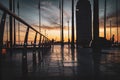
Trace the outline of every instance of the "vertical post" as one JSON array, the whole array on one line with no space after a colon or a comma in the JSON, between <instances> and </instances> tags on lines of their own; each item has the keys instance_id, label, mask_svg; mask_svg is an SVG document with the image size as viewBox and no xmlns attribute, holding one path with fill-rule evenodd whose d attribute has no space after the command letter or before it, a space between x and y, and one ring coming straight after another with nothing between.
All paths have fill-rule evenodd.
<instances>
[{"instance_id":1,"label":"vertical post","mask_svg":"<svg viewBox=\"0 0 120 80\"><path fill-rule=\"evenodd\" d=\"M118 27L119 26L118 23L119 19L117 18L119 17L118 14L119 16L118 11L118 0L116 0L116 19L117 31L117 44L119 40L119 36Z\"/></svg>"},{"instance_id":2,"label":"vertical post","mask_svg":"<svg viewBox=\"0 0 120 80\"><path fill-rule=\"evenodd\" d=\"M71 46L74 47L74 0L72 0L72 39Z\"/></svg>"},{"instance_id":3,"label":"vertical post","mask_svg":"<svg viewBox=\"0 0 120 80\"><path fill-rule=\"evenodd\" d=\"M41 62L42 58L42 54L40 50L41 46L41 41L42 37L40 33L39 45L38 56L39 64Z\"/></svg>"},{"instance_id":4,"label":"vertical post","mask_svg":"<svg viewBox=\"0 0 120 80\"><path fill-rule=\"evenodd\" d=\"M16 45L16 28L15 21L15 17L14 19L14 45ZM13 0L13 13L15 13L15 0Z\"/></svg>"},{"instance_id":5,"label":"vertical post","mask_svg":"<svg viewBox=\"0 0 120 80\"><path fill-rule=\"evenodd\" d=\"M44 37L44 48L45 46L44 50L46 47L46 37Z\"/></svg>"},{"instance_id":6,"label":"vertical post","mask_svg":"<svg viewBox=\"0 0 120 80\"><path fill-rule=\"evenodd\" d=\"M64 26L63 15L64 11L63 13L63 0L62 1L62 27L61 25L62 29L62 34L61 32L62 36L61 40L62 38L61 42L61 45L64 46Z\"/></svg>"},{"instance_id":7,"label":"vertical post","mask_svg":"<svg viewBox=\"0 0 120 80\"><path fill-rule=\"evenodd\" d=\"M60 20L60 41L62 42L62 32L61 21L61 0L59 0L59 4L60 14L59 12ZM61 43L61 44L62 44L63 43Z\"/></svg>"},{"instance_id":8,"label":"vertical post","mask_svg":"<svg viewBox=\"0 0 120 80\"><path fill-rule=\"evenodd\" d=\"M44 37L43 35L42 44L42 48L44 48Z\"/></svg>"},{"instance_id":9,"label":"vertical post","mask_svg":"<svg viewBox=\"0 0 120 80\"><path fill-rule=\"evenodd\" d=\"M13 27L12 29L13 26L12 21L13 23L12 19L13 19L11 15L10 15L9 19L10 31L10 47L12 50L13 41L13 37L12 33L13 31ZM13 1L14 0L9 0L9 8L11 12L12 10L12 9L13 3L12 5Z\"/></svg>"},{"instance_id":10,"label":"vertical post","mask_svg":"<svg viewBox=\"0 0 120 80\"><path fill-rule=\"evenodd\" d=\"M33 49L34 47L33 52L33 67L35 70L36 62L36 43L37 35L37 31L34 39L34 45Z\"/></svg>"},{"instance_id":11,"label":"vertical post","mask_svg":"<svg viewBox=\"0 0 120 80\"><path fill-rule=\"evenodd\" d=\"M6 18L6 13L4 12L1 19L0 26L0 76L1 78L2 70L2 53L3 41L4 31Z\"/></svg>"},{"instance_id":12,"label":"vertical post","mask_svg":"<svg viewBox=\"0 0 120 80\"><path fill-rule=\"evenodd\" d=\"M18 42L20 45L20 23L18 21ZM19 8L20 8L19 4L19 0L18 0L17 5L18 13L18 17L19 15Z\"/></svg>"},{"instance_id":13,"label":"vertical post","mask_svg":"<svg viewBox=\"0 0 120 80\"><path fill-rule=\"evenodd\" d=\"M6 27L7 39L7 43L8 41L8 22L6 22Z\"/></svg>"},{"instance_id":14,"label":"vertical post","mask_svg":"<svg viewBox=\"0 0 120 80\"><path fill-rule=\"evenodd\" d=\"M45 44L44 40L45 42L45 38L46 37L42 36L42 55L44 55L44 50L45 52L44 47L45 49L44 42Z\"/></svg>"},{"instance_id":15,"label":"vertical post","mask_svg":"<svg viewBox=\"0 0 120 80\"><path fill-rule=\"evenodd\" d=\"M99 2L98 1L100 0L94 0L94 11L93 16L94 14L93 21L93 38L96 39L99 37Z\"/></svg>"},{"instance_id":16,"label":"vertical post","mask_svg":"<svg viewBox=\"0 0 120 80\"><path fill-rule=\"evenodd\" d=\"M112 29L111 21L110 19L110 39L111 41L112 30L111 27Z\"/></svg>"},{"instance_id":17,"label":"vertical post","mask_svg":"<svg viewBox=\"0 0 120 80\"><path fill-rule=\"evenodd\" d=\"M105 0L104 7L104 37L106 40L106 0Z\"/></svg>"},{"instance_id":18,"label":"vertical post","mask_svg":"<svg viewBox=\"0 0 120 80\"><path fill-rule=\"evenodd\" d=\"M3 44L3 39L5 26L6 17L6 13L4 12L1 19L0 26L0 58L1 56Z\"/></svg>"},{"instance_id":19,"label":"vertical post","mask_svg":"<svg viewBox=\"0 0 120 80\"><path fill-rule=\"evenodd\" d=\"M41 32L41 5L40 7L41 3L41 0L39 0L39 32Z\"/></svg>"},{"instance_id":20,"label":"vertical post","mask_svg":"<svg viewBox=\"0 0 120 80\"><path fill-rule=\"evenodd\" d=\"M41 41L42 37L40 33L39 45L39 49L41 45Z\"/></svg>"},{"instance_id":21,"label":"vertical post","mask_svg":"<svg viewBox=\"0 0 120 80\"><path fill-rule=\"evenodd\" d=\"M69 30L69 19L68 21L68 45L70 41Z\"/></svg>"},{"instance_id":22,"label":"vertical post","mask_svg":"<svg viewBox=\"0 0 120 80\"><path fill-rule=\"evenodd\" d=\"M27 65L27 44L29 31L29 27L28 26L26 33L24 41L24 47L22 57L22 68L23 76L27 74L28 70Z\"/></svg>"},{"instance_id":23,"label":"vertical post","mask_svg":"<svg viewBox=\"0 0 120 80\"><path fill-rule=\"evenodd\" d=\"M35 36L34 43L34 47L36 47L36 41L38 32L37 34L37 31Z\"/></svg>"}]
</instances>

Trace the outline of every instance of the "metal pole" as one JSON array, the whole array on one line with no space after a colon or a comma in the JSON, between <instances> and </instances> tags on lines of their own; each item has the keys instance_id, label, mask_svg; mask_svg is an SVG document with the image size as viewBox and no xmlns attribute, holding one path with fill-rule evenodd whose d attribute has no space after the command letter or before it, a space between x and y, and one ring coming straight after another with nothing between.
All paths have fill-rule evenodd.
<instances>
[{"instance_id":1,"label":"metal pole","mask_svg":"<svg viewBox=\"0 0 120 80\"><path fill-rule=\"evenodd\" d=\"M70 41L69 30L69 19L68 21L68 45Z\"/></svg>"},{"instance_id":2,"label":"metal pole","mask_svg":"<svg viewBox=\"0 0 120 80\"><path fill-rule=\"evenodd\" d=\"M24 45L22 57L22 70L23 76L27 76L26 75L28 71L27 62L27 49L28 39L29 31L29 27L27 27L27 28L24 41Z\"/></svg>"},{"instance_id":3,"label":"metal pole","mask_svg":"<svg viewBox=\"0 0 120 80\"><path fill-rule=\"evenodd\" d=\"M74 47L74 0L72 0L72 39L71 46Z\"/></svg>"},{"instance_id":4,"label":"metal pole","mask_svg":"<svg viewBox=\"0 0 120 80\"><path fill-rule=\"evenodd\" d=\"M14 45L16 45L16 28L15 21L15 17L14 19ZM13 13L15 13L15 0L13 0Z\"/></svg>"},{"instance_id":5,"label":"metal pole","mask_svg":"<svg viewBox=\"0 0 120 80\"><path fill-rule=\"evenodd\" d=\"M105 0L104 7L104 37L106 40L106 0Z\"/></svg>"},{"instance_id":6,"label":"metal pole","mask_svg":"<svg viewBox=\"0 0 120 80\"><path fill-rule=\"evenodd\" d=\"M93 38L96 40L99 36L99 4L98 0L94 0L94 5L93 16L94 14L93 21Z\"/></svg>"},{"instance_id":7,"label":"metal pole","mask_svg":"<svg viewBox=\"0 0 120 80\"><path fill-rule=\"evenodd\" d=\"M59 12L60 20L60 39L62 42L62 34L61 23L61 0L59 0L59 4L60 14Z\"/></svg>"},{"instance_id":8,"label":"metal pole","mask_svg":"<svg viewBox=\"0 0 120 80\"><path fill-rule=\"evenodd\" d=\"M110 19L110 39L111 41L112 30L111 27L112 29L111 21Z\"/></svg>"},{"instance_id":9,"label":"metal pole","mask_svg":"<svg viewBox=\"0 0 120 80\"><path fill-rule=\"evenodd\" d=\"M1 58L1 54L3 46L4 33L5 26L6 16L6 12L4 12L0 21L0 56Z\"/></svg>"},{"instance_id":10,"label":"metal pole","mask_svg":"<svg viewBox=\"0 0 120 80\"><path fill-rule=\"evenodd\" d=\"M18 21L18 41L20 45L20 23ZM19 4L19 0L18 1L17 5L18 11L18 16L20 16L19 13L19 6L20 8Z\"/></svg>"},{"instance_id":11,"label":"metal pole","mask_svg":"<svg viewBox=\"0 0 120 80\"><path fill-rule=\"evenodd\" d=\"M13 27L12 29L13 26L12 21L13 23L12 19L13 19L11 15L10 15L9 19L10 31L10 48L12 48L13 42L13 34L12 36ZM12 9L13 3L12 5L13 1L14 0L9 0L9 7L10 11L14 10Z\"/></svg>"},{"instance_id":12,"label":"metal pole","mask_svg":"<svg viewBox=\"0 0 120 80\"><path fill-rule=\"evenodd\" d=\"M6 22L6 29L7 33L6 31L7 35L7 43L8 41L8 22Z\"/></svg>"},{"instance_id":13,"label":"metal pole","mask_svg":"<svg viewBox=\"0 0 120 80\"><path fill-rule=\"evenodd\" d=\"M63 0L62 1L62 27L61 25L62 29L62 42L61 40L62 44L63 47L64 43L64 29L63 31L64 27L63 29L64 25L63 22L64 24L63 19Z\"/></svg>"},{"instance_id":14,"label":"metal pole","mask_svg":"<svg viewBox=\"0 0 120 80\"><path fill-rule=\"evenodd\" d=\"M117 31L117 44L119 39L118 26L119 26L118 23L119 19L118 21L118 0L116 0L116 19Z\"/></svg>"},{"instance_id":15,"label":"metal pole","mask_svg":"<svg viewBox=\"0 0 120 80\"><path fill-rule=\"evenodd\" d=\"M40 6L41 8L40 4L41 6L41 0L39 0L39 32L41 32L41 11Z\"/></svg>"}]
</instances>

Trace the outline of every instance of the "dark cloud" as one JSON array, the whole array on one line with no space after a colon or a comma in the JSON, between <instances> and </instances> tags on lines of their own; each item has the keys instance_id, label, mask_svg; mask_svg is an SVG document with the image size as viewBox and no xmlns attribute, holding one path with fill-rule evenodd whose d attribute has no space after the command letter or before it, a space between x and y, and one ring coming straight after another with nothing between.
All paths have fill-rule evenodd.
<instances>
[{"instance_id":1,"label":"dark cloud","mask_svg":"<svg viewBox=\"0 0 120 80\"><path fill-rule=\"evenodd\" d=\"M56 6L50 2L42 2L42 8L41 6L42 14L42 15L49 23L54 24L58 24L59 26L60 22L59 24L60 20L60 13L59 15L60 11L60 8L57 6ZM64 21L68 21L70 18L70 17L69 13L64 10L64 14L63 12L64 16Z\"/></svg>"},{"instance_id":2,"label":"dark cloud","mask_svg":"<svg viewBox=\"0 0 120 80\"><path fill-rule=\"evenodd\" d=\"M60 30L60 26L49 26L43 25L42 24L41 29L54 30ZM64 30L67 30L67 28L68 27L64 26ZM35 27L40 27L37 25L32 25Z\"/></svg>"},{"instance_id":3,"label":"dark cloud","mask_svg":"<svg viewBox=\"0 0 120 80\"><path fill-rule=\"evenodd\" d=\"M117 23L116 17L116 12L110 13L108 14L106 18L107 22L107 25L110 25L110 20L111 20L113 28L114 26L115 28L118 22L119 25L120 23L120 13L119 15L120 11L119 9L118 14L118 21ZM101 18L100 19L100 25L104 25L104 17L103 17Z\"/></svg>"}]
</instances>

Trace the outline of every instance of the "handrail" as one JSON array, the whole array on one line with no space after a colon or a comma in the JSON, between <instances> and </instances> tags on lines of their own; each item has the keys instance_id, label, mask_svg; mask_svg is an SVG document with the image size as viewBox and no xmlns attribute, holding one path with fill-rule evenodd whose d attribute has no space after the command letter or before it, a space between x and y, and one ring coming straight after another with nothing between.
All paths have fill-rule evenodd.
<instances>
[{"instance_id":1,"label":"handrail","mask_svg":"<svg viewBox=\"0 0 120 80\"><path fill-rule=\"evenodd\" d=\"M45 36L39 32L26 22L21 18L17 16L17 15L13 13L2 4L0 2L0 9L4 11L15 18L16 19L30 28L41 35L42 36L48 39L49 40L51 39L49 39Z\"/></svg>"},{"instance_id":2,"label":"handrail","mask_svg":"<svg viewBox=\"0 0 120 80\"><path fill-rule=\"evenodd\" d=\"M46 38L47 41L50 42L50 39L49 39L45 36L39 32L30 25L25 21L14 13L12 12L1 3L0 4L0 10L1 10L5 12L15 18L15 19L19 21L25 25L29 28L36 32L37 33L41 35L39 36L44 36L42 37Z\"/></svg>"},{"instance_id":3,"label":"handrail","mask_svg":"<svg viewBox=\"0 0 120 80\"><path fill-rule=\"evenodd\" d=\"M50 49L51 47L51 43L50 39L49 39L45 36L39 32L30 25L25 21L21 18L12 12L10 10L0 3L0 10L1 10L5 13L1 16L3 17L0 23L0 27L1 29L0 30L3 30L2 34L0 32L0 35L3 35L0 37L1 42L0 40L1 44L0 42L0 58L2 56L1 53L2 53L3 45L3 37L4 33L5 23L6 16L7 14L14 18L23 24L26 25L27 28L24 40L24 44L22 50L23 50L22 59L22 69L23 75L26 75L28 71L27 62L27 56L28 42L28 38L30 30L31 28L34 32L35 30L36 35L35 33L34 44L32 48L33 48L33 64L36 64L36 49L37 51L36 43L38 33L40 37L39 40L39 44L38 49L39 47L38 54L40 54L40 49L42 52L46 50L46 49ZM10 42L10 53L12 54L13 47L12 44L11 46L12 42ZM39 57L43 57L43 55L39 55Z\"/></svg>"}]
</instances>

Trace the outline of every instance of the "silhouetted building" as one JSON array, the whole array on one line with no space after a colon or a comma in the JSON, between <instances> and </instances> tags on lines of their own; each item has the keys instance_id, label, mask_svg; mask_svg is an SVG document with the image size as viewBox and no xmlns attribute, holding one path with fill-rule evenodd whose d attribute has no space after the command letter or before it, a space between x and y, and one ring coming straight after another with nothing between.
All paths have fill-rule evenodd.
<instances>
[{"instance_id":1,"label":"silhouetted building","mask_svg":"<svg viewBox=\"0 0 120 80\"><path fill-rule=\"evenodd\" d=\"M89 1L87 0L80 0L77 2L76 11L76 42L78 46L88 46L90 41L92 38L92 26L91 11L91 5Z\"/></svg>"}]
</instances>

